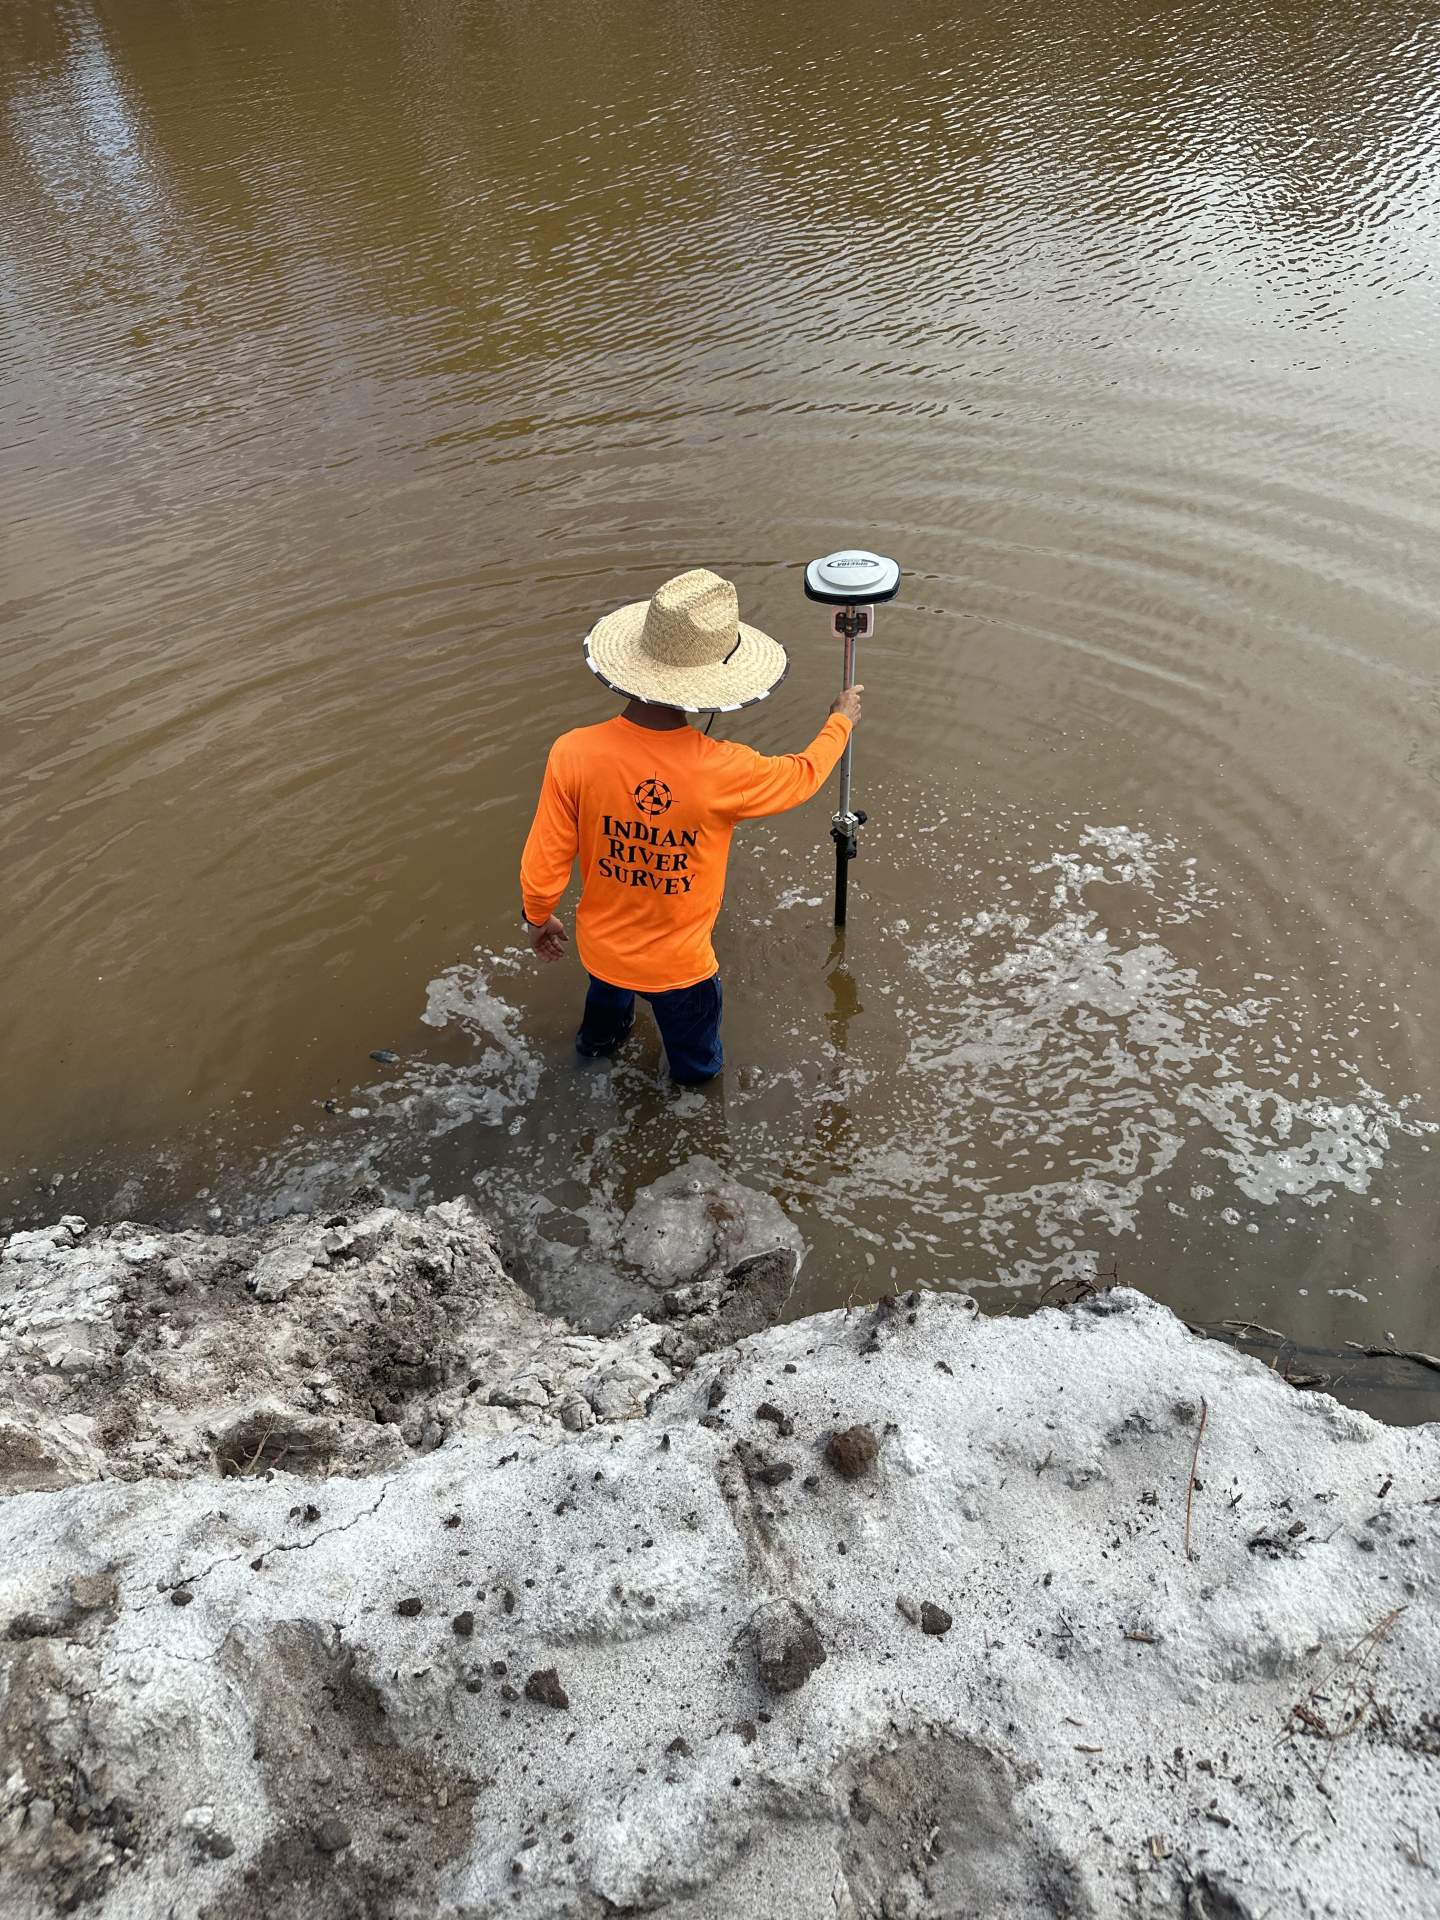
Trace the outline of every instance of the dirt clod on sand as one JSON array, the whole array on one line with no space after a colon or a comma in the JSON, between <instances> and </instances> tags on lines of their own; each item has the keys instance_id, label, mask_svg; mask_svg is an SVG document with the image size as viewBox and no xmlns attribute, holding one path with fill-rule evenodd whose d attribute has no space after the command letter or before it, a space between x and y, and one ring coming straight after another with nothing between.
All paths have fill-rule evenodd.
<instances>
[{"instance_id":1,"label":"dirt clod on sand","mask_svg":"<svg viewBox=\"0 0 1440 1920\"><path fill-rule=\"evenodd\" d=\"M741 1441L736 1450L742 1469L748 1481L755 1485L772 1488L782 1485L794 1475L795 1469L793 1463L772 1457L747 1442Z\"/></svg>"},{"instance_id":2,"label":"dirt clod on sand","mask_svg":"<svg viewBox=\"0 0 1440 1920\"><path fill-rule=\"evenodd\" d=\"M352 1845L352 1836L347 1826L337 1817L331 1816L321 1821L314 1830L313 1837L317 1850L327 1854L338 1854Z\"/></svg>"},{"instance_id":3,"label":"dirt clod on sand","mask_svg":"<svg viewBox=\"0 0 1440 1920\"><path fill-rule=\"evenodd\" d=\"M840 1476L848 1480L857 1480L869 1471L879 1452L879 1441L871 1426L858 1424L847 1428L833 1432L826 1443L825 1456L828 1463Z\"/></svg>"},{"instance_id":4,"label":"dirt clod on sand","mask_svg":"<svg viewBox=\"0 0 1440 1920\"><path fill-rule=\"evenodd\" d=\"M526 1698L539 1704L558 1709L568 1709L570 1704L569 1697L561 1682L556 1668L535 1670L527 1678L524 1689Z\"/></svg>"},{"instance_id":5,"label":"dirt clod on sand","mask_svg":"<svg viewBox=\"0 0 1440 1920\"><path fill-rule=\"evenodd\" d=\"M797 1691L826 1660L826 1653L813 1620L803 1607L791 1600L776 1599L762 1603L752 1615L749 1628L761 1681L770 1691L783 1694Z\"/></svg>"}]
</instances>

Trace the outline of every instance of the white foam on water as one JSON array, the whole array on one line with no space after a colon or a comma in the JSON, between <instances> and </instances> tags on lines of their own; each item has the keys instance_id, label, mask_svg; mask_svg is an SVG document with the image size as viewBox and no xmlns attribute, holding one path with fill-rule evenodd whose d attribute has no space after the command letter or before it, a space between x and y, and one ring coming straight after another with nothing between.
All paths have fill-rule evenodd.
<instances>
[{"instance_id":1,"label":"white foam on water","mask_svg":"<svg viewBox=\"0 0 1440 1920\"><path fill-rule=\"evenodd\" d=\"M520 956L513 950L500 954L477 951L476 961L454 965L428 984L421 1022L434 1029L459 1028L472 1051L461 1061L408 1054L385 1078L354 1088L344 1116L355 1123L339 1140L296 1127L294 1139L253 1182L258 1213L267 1216L334 1205L347 1186L377 1180L395 1197L414 1201L429 1195L430 1148L466 1128L506 1135L532 1107L542 1082L542 1056L526 1039L524 1010L497 991L495 983L518 974Z\"/></svg>"},{"instance_id":2,"label":"white foam on water","mask_svg":"<svg viewBox=\"0 0 1440 1920\"><path fill-rule=\"evenodd\" d=\"M1173 840L1132 825L1077 822L1037 858L1004 853L1035 838L1031 823L979 814L891 853L906 911L868 933L863 981L788 965L766 975L769 1044L757 1059L734 1057L721 1090L679 1093L668 1084L647 1028L613 1065L547 1067L529 1002L536 973L520 949L478 953L427 984L423 1024L469 1042L468 1058L407 1058L398 1071L353 1093L374 1111L355 1131L351 1169L373 1167L392 1189L446 1137L477 1128L469 1177L525 1260L581 1287L586 1271L636 1266L625 1223L656 1178L698 1155L715 1177L776 1195L810 1238L828 1233L883 1276L1030 1287L1109 1270L1116 1241L1142 1231L1149 1210L1195 1234L1251 1233L1275 1209L1325 1210L1340 1197L1369 1195L1397 1141L1436 1131L1406 1100L1382 1093L1375 1060L1352 1057L1368 1004L1335 970L1323 998L1287 990L1283 974L1244 965L1238 933L1195 858ZM755 900L749 926L822 900L776 838L760 831L736 893Z\"/></svg>"},{"instance_id":3,"label":"white foam on water","mask_svg":"<svg viewBox=\"0 0 1440 1920\"><path fill-rule=\"evenodd\" d=\"M1085 826L1066 847L1028 867L1047 895L1018 902L1001 898L933 925L906 950L929 995L915 996L908 1073L933 1087L913 1125L958 1145L968 1137L992 1171L976 1198L976 1241L1012 1281L1067 1274L1085 1243L1135 1231L1146 1196L1180 1162L1192 1203L1221 1193L1268 1207L1288 1200L1322 1206L1338 1189L1366 1194L1395 1138L1435 1128L1361 1078L1332 1037L1307 1031L1301 1011L1286 1004L1269 974L1256 973L1244 994L1209 983L1166 944L1161 932L1216 912L1217 898L1174 842L1129 826ZM1119 937L1101 919L1104 889L1129 887L1143 908ZM1282 1093L1283 1072L1308 1046L1312 1084L1333 1074L1334 1086ZM1257 1230L1235 1203L1216 1210L1225 1224ZM1329 1023L1352 1030L1357 1008ZM1053 1178L1024 1179L1037 1164Z\"/></svg>"},{"instance_id":4,"label":"white foam on water","mask_svg":"<svg viewBox=\"0 0 1440 1920\"><path fill-rule=\"evenodd\" d=\"M1393 1132L1424 1132L1424 1124L1407 1118L1373 1089L1365 1088L1363 1098L1342 1104L1327 1098L1292 1100L1275 1090L1260 1090L1236 1081L1219 1086L1182 1088L1179 1099L1206 1118L1222 1143L1202 1150L1226 1162L1242 1194L1269 1205L1285 1197L1329 1199L1337 1185L1364 1195L1384 1163Z\"/></svg>"},{"instance_id":5,"label":"white foam on water","mask_svg":"<svg viewBox=\"0 0 1440 1920\"><path fill-rule=\"evenodd\" d=\"M1332 968L1323 993L1285 990L1273 968L1244 968L1241 938L1195 857L1170 838L1133 825L1080 822L1043 857L1009 861L994 849L1023 843L1029 823L979 814L902 858L931 872L929 886L903 875L905 898L930 897L930 912L895 917L883 946L867 938L863 997L872 1009L886 991L903 1026L901 1066L882 1071L868 1098L852 1056L833 1056L811 1109L812 1135L824 1135L828 1108L848 1140L827 1170L815 1165L813 1204L852 1234L861 1221L883 1218L891 1244L933 1245L972 1283L1032 1284L1107 1269L1115 1238L1140 1231L1148 1207L1212 1232L1257 1234L1263 1214L1286 1206L1322 1210L1343 1195L1367 1195L1397 1142L1435 1131L1406 1097L1389 1098L1353 1056L1370 1012L1366 995ZM800 1129L780 1141L763 1120L748 1137L772 1167L783 1152L793 1180ZM867 1028L858 1022L850 1036L863 1056ZM788 897L783 871L769 882Z\"/></svg>"},{"instance_id":6,"label":"white foam on water","mask_svg":"<svg viewBox=\"0 0 1440 1920\"><path fill-rule=\"evenodd\" d=\"M427 985L425 1008L420 1017L424 1024L440 1030L455 1021L474 1039L502 1054L515 1054L525 1051L519 1011L493 991L492 980L519 972L519 957L514 949L499 953L481 953L478 962L455 964Z\"/></svg>"}]
</instances>

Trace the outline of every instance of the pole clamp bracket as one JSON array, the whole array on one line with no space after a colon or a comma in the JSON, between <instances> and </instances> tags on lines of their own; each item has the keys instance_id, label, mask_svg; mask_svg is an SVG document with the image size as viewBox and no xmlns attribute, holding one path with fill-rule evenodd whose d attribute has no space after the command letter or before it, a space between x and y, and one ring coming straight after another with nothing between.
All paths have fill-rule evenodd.
<instances>
[{"instance_id":1,"label":"pole clamp bracket","mask_svg":"<svg viewBox=\"0 0 1440 1920\"><path fill-rule=\"evenodd\" d=\"M847 858L854 859L858 849L857 836L859 828L866 824L868 816L862 809L848 812L838 812L832 817L831 836L838 848L843 848Z\"/></svg>"}]
</instances>

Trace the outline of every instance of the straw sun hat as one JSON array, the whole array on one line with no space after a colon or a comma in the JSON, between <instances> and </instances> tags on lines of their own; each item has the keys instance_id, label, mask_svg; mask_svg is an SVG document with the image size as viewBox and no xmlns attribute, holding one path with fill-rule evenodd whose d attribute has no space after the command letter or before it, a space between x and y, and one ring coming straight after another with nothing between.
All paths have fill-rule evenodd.
<instances>
[{"instance_id":1,"label":"straw sun hat","mask_svg":"<svg viewBox=\"0 0 1440 1920\"><path fill-rule=\"evenodd\" d=\"M692 712L737 710L766 697L785 678L787 654L777 641L739 620L736 586L706 569L694 569L667 581L650 600L627 604L600 619L585 638L585 657L593 673L614 692Z\"/></svg>"}]
</instances>

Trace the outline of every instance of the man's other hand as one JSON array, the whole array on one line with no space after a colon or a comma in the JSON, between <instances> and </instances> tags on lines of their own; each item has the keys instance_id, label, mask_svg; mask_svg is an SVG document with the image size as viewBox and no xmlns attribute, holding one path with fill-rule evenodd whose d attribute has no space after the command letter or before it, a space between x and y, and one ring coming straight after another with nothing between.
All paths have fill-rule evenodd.
<instances>
[{"instance_id":1,"label":"man's other hand","mask_svg":"<svg viewBox=\"0 0 1440 1920\"><path fill-rule=\"evenodd\" d=\"M551 963L560 959L569 936L562 921L553 914L543 925L536 926L526 922L531 947L543 962Z\"/></svg>"},{"instance_id":2,"label":"man's other hand","mask_svg":"<svg viewBox=\"0 0 1440 1920\"><path fill-rule=\"evenodd\" d=\"M857 684L842 692L831 705L830 713L843 715L849 719L853 725L858 725L862 716L862 707L863 685Z\"/></svg>"}]
</instances>

